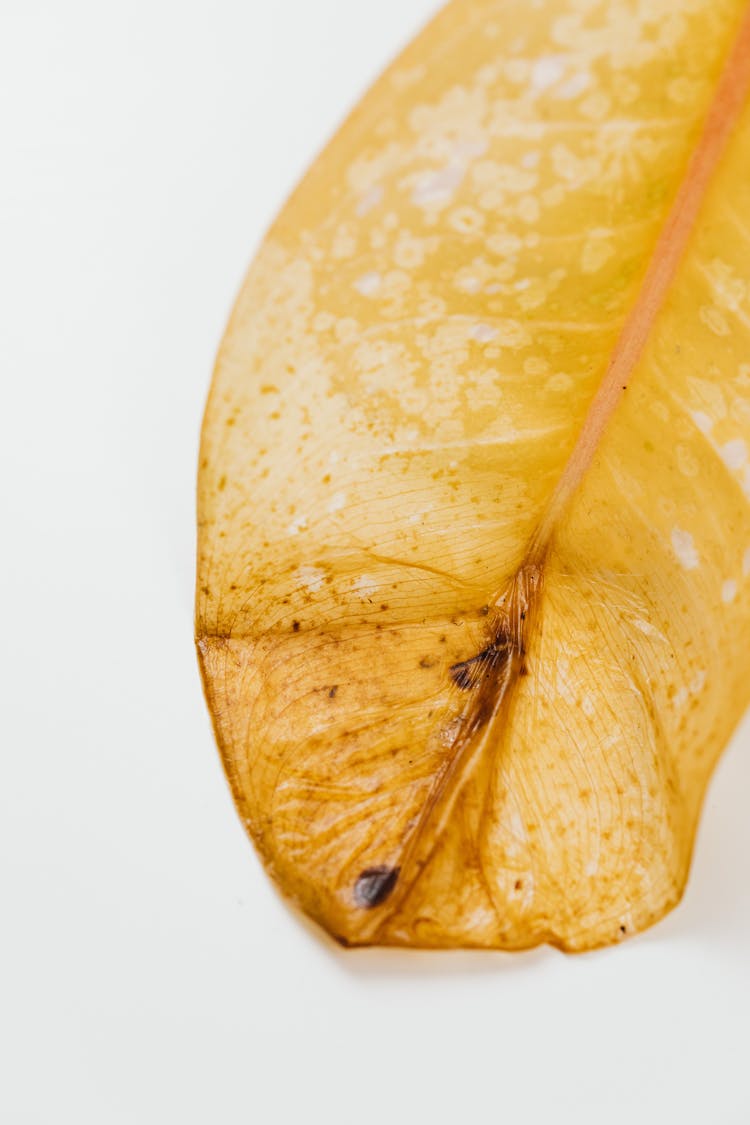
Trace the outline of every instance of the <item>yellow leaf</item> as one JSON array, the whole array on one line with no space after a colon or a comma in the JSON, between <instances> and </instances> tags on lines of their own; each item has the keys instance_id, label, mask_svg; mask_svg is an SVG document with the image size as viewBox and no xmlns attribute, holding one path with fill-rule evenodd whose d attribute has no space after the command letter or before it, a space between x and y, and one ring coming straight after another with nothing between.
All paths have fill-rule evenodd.
<instances>
[{"instance_id":1,"label":"yellow leaf","mask_svg":"<svg viewBox=\"0 0 750 1125\"><path fill-rule=\"evenodd\" d=\"M206 692L235 801L262 857L284 892L344 943L519 948L547 941L573 951L613 942L652 923L678 901L685 883L702 797L715 761L748 702L750 622L750 108L750 13L742 0L547 0L453 0L375 85L314 165L273 226L248 275L222 344L204 424L200 467L197 638Z\"/></svg>"}]
</instances>

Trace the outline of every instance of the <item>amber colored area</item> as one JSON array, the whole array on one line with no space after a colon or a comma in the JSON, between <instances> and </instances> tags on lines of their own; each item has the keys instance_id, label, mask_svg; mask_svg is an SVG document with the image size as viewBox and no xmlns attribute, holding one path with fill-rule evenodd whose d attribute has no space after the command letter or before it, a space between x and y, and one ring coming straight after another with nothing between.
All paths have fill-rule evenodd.
<instances>
[{"instance_id":1,"label":"amber colored area","mask_svg":"<svg viewBox=\"0 0 750 1125\"><path fill-rule=\"evenodd\" d=\"M344 943L522 948L545 942L576 951L614 942L651 924L680 900L703 796L715 762L747 705L750 680L750 11L740 0L656 0L644 7L618 0L453 0L377 82L289 200L253 263L222 343L204 424L200 465L197 640L206 693L235 803L266 865L285 893Z\"/></svg>"}]
</instances>

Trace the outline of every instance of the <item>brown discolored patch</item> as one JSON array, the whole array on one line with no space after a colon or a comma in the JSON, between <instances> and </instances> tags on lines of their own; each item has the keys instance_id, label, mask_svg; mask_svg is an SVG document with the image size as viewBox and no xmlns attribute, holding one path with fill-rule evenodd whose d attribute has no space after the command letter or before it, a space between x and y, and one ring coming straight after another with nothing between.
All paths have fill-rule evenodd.
<instances>
[{"instance_id":1,"label":"brown discolored patch","mask_svg":"<svg viewBox=\"0 0 750 1125\"><path fill-rule=\"evenodd\" d=\"M480 683L488 671L495 668L509 657L510 649L510 640L504 636L495 640L475 656L465 661L459 662L451 666L449 670L453 683L462 690L470 690Z\"/></svg>"}]
</instances>

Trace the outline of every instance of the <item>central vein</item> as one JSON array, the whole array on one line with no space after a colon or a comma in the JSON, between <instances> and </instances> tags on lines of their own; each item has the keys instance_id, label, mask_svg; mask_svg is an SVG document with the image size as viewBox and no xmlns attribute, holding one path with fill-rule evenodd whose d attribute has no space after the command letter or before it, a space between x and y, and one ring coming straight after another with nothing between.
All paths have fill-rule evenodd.
<instances>
[{"instance_id":1,"label":"central vein","mask_svg":"<svg viewBox=\"0 0 750 1125\"><path fill-rule=\"evenodd\" d=\"M387 914L375 924L379 933L405 900L433 854L466 778L489 756L493 759L500 741L495 727L501 711L505 717L515 684L525 672L527 642L539 613L546 559L559 524L593 460L606 427L628 385L690 242L706 193L750 92L750 2L737 32L697 142L668 215L660 231L635 302L618 337L601 384L592 401L577 440L548 505L527 548L524 561L508 587L493 598L488 644L479 654L451 669L455 685L472 693L461 714L451 750L435 778L417 820L405 844L399 868L387 869L391 881L385 894L370 905L378 905L388 897Z\"/></svg>"}]
</instances>

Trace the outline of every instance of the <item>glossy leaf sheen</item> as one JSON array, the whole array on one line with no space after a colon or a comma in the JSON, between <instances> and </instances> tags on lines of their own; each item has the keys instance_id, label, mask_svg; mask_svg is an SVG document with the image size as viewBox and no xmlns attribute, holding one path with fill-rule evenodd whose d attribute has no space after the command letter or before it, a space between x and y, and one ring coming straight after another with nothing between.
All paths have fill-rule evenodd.
<instances>
[{"instance_id":1,"label":"glossy leaf sheen","mask_svg":"<svg viewBox=\"0 0 750 1125\"><path fill-rule=\"evenodd\" d=\"M703 794L717 757L746 706L750 681L750 109L750 21L744 0L454 0L384 74L315 164L273 225L248 275L222 344L204 424L200 471L197 636L205 688L235 802L267 866L285 892L340 940L353 943L520 948L547 941L574 951L615 941L656 921L682 895Z\"/></svg>"}]
</instances>

